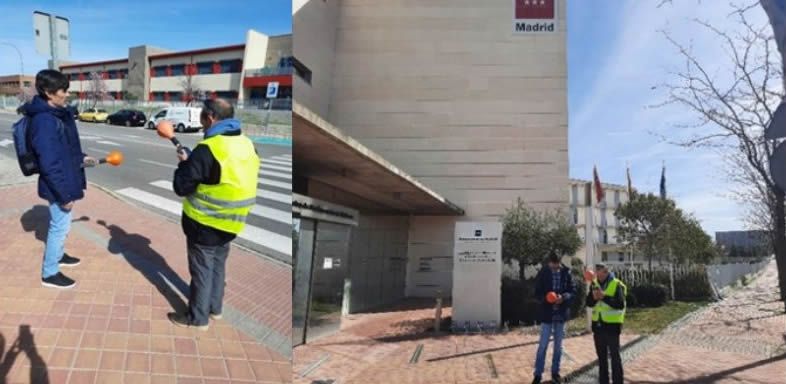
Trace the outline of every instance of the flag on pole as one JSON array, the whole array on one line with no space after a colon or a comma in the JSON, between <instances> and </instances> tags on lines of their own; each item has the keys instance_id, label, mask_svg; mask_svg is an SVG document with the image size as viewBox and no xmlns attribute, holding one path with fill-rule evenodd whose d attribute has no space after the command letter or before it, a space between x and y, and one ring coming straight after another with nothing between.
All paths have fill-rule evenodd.
<instances>
[{"instance_id":1,"label":"flag on pole","mask_svg":"<svg viewBox=\"0 0 786 384\"><path fill-rule=\"evenodd\" d=\"M595 187L596 197L598 203L600 203L605 197L605 193L602 186L597 170L596 165L593 169L593 175Z\"/></svg>"},{"instance_id":2,"label":"flag on pole","mask_svg":"<svg viewBox=\"0 0 786 384\"><path fill-rule=\"evenodd\" d=\"M665 163L662 168L662 173L660 183L660 197L665 200L667 196L666 187L665 167Z\"/></svg>"},{"instance_id":3,"label":"flag on pole","mask_svg":"<svg viewBox=\"0 0 786 384\"><path fill-rule=\"evenodd\" d=\"M633 194L632 184L630 172L630 166L628 165L626 169L627 183L628 194L629 198L632 198Z\"/></svg>"}]
</instances>

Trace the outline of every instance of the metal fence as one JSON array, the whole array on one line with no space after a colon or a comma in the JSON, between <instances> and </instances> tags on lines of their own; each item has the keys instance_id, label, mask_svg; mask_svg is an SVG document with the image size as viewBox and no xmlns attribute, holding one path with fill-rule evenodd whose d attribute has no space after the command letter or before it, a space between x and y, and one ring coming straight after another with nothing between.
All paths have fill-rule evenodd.
<instances>
[{"instance_id":1,"label":"metal fence","mask_svg":"<svg viewBox=\"0 0 786 384\"><path fill-rule=\"evenodd\" d=\"M236 117L242 122L244 131L249 136L271 138L291 141L292 135L292 117L291 113L292 101L288 99L276 99L272 100L239 102L235 100L230 100L236 108ZM82 100L76 100L77 107L81 112L85 109L95 107L106 111L111 114L123 109L134 109L143 112L148 119L161 109L168 107L189 106L200 107L200 102L187 103L181 102L109 100L97 102ZM0 108L9 111L15 111L20 104L17 97L9 96L0 96Z\"/></svg>"}]
</instances>

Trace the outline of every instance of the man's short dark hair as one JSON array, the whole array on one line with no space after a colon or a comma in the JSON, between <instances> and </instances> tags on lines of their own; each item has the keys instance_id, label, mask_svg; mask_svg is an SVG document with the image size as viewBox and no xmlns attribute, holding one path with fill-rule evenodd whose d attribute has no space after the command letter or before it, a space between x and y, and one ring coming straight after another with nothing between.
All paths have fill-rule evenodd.
<instances>
[{"instance_id":1,"label":"man's short dark hair","mask_svg":"<svg viewBox=\"0 0 786 384\"><path fill-rule=\"evenodd\" d=\"M220 98L215 99L209 99L204 101L203 111L212 116L217 120L221 120L230 119L234 117L234 109L232 105L227 100Z\"/></svg>"},{"instance_id":2,"label":"man's short dark hair","mask_svg":"<svg viewBox=\"0 0 786 384\"><path fill-rule=\"evenodd\" d=\"M561 264L561 257L555 252L551 252L546 260L550 263Z\"/></svg>"},{"instance_id":3,"label":"man's short dark hair","mask_svg":"<svg viewBox=\"0 0 786 384\"><path fill-rule=\"evenodd\" d=\"M35 85L38 95L45 100L49 100L49 99L46 93L55 93L59 90L67 91L70 84L68 78L59 71L47 69L39 72L36 76Z\"/></svg>"}]
</instances>

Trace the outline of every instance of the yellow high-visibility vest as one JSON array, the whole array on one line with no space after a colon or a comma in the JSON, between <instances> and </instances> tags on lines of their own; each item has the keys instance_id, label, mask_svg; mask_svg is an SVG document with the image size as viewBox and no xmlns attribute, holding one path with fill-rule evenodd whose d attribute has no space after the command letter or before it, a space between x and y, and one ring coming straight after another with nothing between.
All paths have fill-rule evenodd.
<instances>
[{"instance_id":1,"label":"yellow high-visibility vest","mask_svg":"<svg viewBox=\"0 0 786 384\"><path fill-rule=\"evenodd\" d=\"M216 135L200 142L208 147L221 168L220 183L215 185L200 184L194 193L186 197L183 203L183 212L190 218L203 225L234 234L240 233L244 227L247 216L256 202L258 175L260 164L259 158L250 139L243 135L233 136Z\"/></svg>"},{"instance_id":2,"label":"yellow high-visibility vest","mask_svg":"<svg viewBox=\"0 0 786 384\"><path fill-rule=\"evenodd\" d=\"M611 324L623 324L626 310L626 301L622 310L620 310L613 308L601 300L597 302L593 308L592 315L592 322L601 322ZM611 297L615 297L618 287L621 286L625 297L627 294L627 288L624 283L615 277L607 286L604 292L604 296ZM597 280L593 283L599 286Z\"/></svg>"}]
</instances>

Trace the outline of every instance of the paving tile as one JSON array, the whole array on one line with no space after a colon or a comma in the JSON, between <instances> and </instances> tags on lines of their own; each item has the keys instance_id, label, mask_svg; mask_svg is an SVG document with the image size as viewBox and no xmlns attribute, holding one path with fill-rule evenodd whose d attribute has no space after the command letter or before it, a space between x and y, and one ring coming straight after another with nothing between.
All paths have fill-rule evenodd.
<instances>
[{"instance_id":1,"label":"paving tile","mask_svg":"<svg viewBox=\"0 0 786 384\"><path fill-rule=\"evenodd\" d=\"M166 354L152 354L151 357L151 371L153 374L172 375L176 374L175 366L174 357L170 355Z\"/></svg>"},{"instance_id":2,"label":"paving tile","mask_svg":"<svg viewBox=\"0 0 786 384\"><path fill-rule=\"evenodd\" d=\"M59 348L55 348L52 353L52 354L47 363L48 366L56 368L68 368L72 367L74 361L75 353L76 349Z\"/></svg>"},{"instance_id":3,"label":"paving tile","mask_svg":"<svg viewBox=\"0 0 786 384\"><path fill-rule=\"evenodd\" d=\"M152 357L147 353L127 352L126 366L125 370L131 372L136 372L149 373L151 368L150 358Z\"/></svg>"},{"instance_id":4,"label":"paving tile","mask_svg":"<svg viewBox=\"0 0 786 384\"><path fill-rule=\"evenodd\" d=\"M125 366L126 358L126 353L118 351L106 351L106 350L102 352L101 362L99 366L100 370L115 371L120 371L124 370Z\"/></svg>"},{"instance_id":5,"label":"paving tile","mask_svg":"<svg viewBox=\"0 0 786 384\"><path fill-rule=\"evenodd\" d=\"M91 370L72 370L68 380L68 384L93 384L97 376L97 371Z\"/></svg>"},{"instance_id":6,"label":"paving tile","mask_svg":"<svg viewBox=\"0 0 786 384\"><path fill-rule=\"evenodd\" d=\"M174 340L175 348L175 352L179 355L197 355L197 346L194 340L187 338L175 338Z\"/></svg>"},{"instance_id":7,"label":"paving tile","mask_svg":"<svg viewBox=\"0 0 786 384\"><path fill-rule=\"evenodd\" d=\"M175 356L175 363L176 371L178 376L195 376L197 377L202 376L201 366L199 361L196 357L192 356Z\"/></svg>"},{"instance_id":8,"label":"paving tile","mask_svg":"<svg viewBox=\"0 0 786 384\"><path fill-rule=\"evenodd\" d=\"M226 360L227 367L229 371L230 378L233 380L255 380L254 374L248 361L242 360Z\"/></svg>"},{"instance_id":9,"label":"paving tile","mask_svg":"<svg viewBox=\"0 0 786 384\"><path fill-rule=\"evenodd\" d=\"M74 363L74 368L85 369L91 369L95 370L99 367L101 351L95 350L89 350L83 349L78 351L76 359Z\"/></svg>"},{"instance_id":10,"label":"paving tile","mask_svg":"<svg viewBox=\"0 0 786 384\"><path fill-rule=\"evenodd\" d=\"M225 361L223 359L204 358L200 359L203 375L207 377L222 378L228 378L228 375Z\"/></svg>"}]
</instances>

